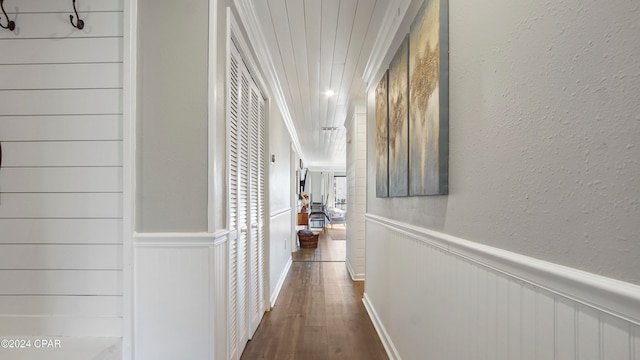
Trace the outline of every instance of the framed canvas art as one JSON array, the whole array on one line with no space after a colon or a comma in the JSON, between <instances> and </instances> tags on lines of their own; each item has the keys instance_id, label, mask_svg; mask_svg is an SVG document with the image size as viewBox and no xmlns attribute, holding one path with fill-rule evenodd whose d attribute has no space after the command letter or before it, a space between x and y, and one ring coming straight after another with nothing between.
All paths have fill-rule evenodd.
<instances>
[{"instance_id":1,"label":"framed canvas art","mask_svg":"<svg viewBox=\"0 0 640 360\"><path fill-rule=\"evenodd\" d=\"M388 109L388 71L386 71L376 88L375 93L375 141L376 163L376 197L389 197L389 170L388 165L389 161L389 133L388 128L389 124Z\"/></svg>"},{"instance_id":2,"label":"framed canvas art","mask_svg":"<svg viewBox=\"0 0 640 360\"><path fill-rule=\"evenodd\" d=\"M408 158L409 150L408 123L408 72L409 40L407 35L400 46L390 64L388 80L389 132L389 197L409 196L408 188L409 164Z\"/></svg>"},{"instance_id":3,"label":"framed canvas art","mask_svg":"<svg viewBox=\"0 0 640 360\"><path fill-rule=\"evenodd\" d=\"M448 13L446 0L425 0L410 28L409 54L409 196L422 195L448 194Z\"/></svg>"}]
</instances>

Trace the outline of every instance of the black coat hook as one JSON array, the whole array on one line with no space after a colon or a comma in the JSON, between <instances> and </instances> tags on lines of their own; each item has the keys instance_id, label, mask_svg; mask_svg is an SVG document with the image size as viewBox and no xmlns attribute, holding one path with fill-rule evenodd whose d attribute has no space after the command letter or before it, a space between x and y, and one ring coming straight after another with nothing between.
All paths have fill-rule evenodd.
<instances>
[{"instance_id":1,"label":"black coat hook","mask_svg":"<svg viewBox=\"0 0 640 360\"><path fill-rule=\"evenodd\" d=\"M82 30L84 27L84 21L80 19L76 8L76 0L73 0L73 6L74 10L77 20L77 24L74 24L73 20L74 16L72 15L70 15L70 21L72 25L73 26L78 29Z\"/></svg>"},{"instance_id":2,"label":"black coat hook","mask_svg":"<svg viewBox=\"0 0 640 360\"><path fill-rule=\"evenodd\" d=\"M5 29L10 29L8 30L13 31L15 28L15 22L11 20L9 20L8 16L5 10L4 9L3 4L4 0L0 0L0 7L5 17L7 18L8 22L7 26L0 24L0 28L1 27Z\"/></svg>"}]
</instances>

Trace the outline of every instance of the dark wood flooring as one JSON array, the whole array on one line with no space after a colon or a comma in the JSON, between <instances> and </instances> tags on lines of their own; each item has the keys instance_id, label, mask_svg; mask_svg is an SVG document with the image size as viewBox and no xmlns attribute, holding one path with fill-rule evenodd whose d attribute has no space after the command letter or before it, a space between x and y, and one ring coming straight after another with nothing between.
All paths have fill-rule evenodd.
<instances>
[{"instance_id":1,"label":"dark wood flooring","mask_svg":"<svg viewBox=\"0 0 640 360\"><path fill-rule=\"evenodd\" d=\"M351 280L344 262L345 241L332 240L325 231L320 236L318 249L299 249L293 256L293 263L274 308L266 313L252 340L248 342L241 359L314 360L334 359L355 360L364 359L368 360L388 359L384 349L361 301L364 287L362 282L355 282Z\"/></svg>"}]
</instances>

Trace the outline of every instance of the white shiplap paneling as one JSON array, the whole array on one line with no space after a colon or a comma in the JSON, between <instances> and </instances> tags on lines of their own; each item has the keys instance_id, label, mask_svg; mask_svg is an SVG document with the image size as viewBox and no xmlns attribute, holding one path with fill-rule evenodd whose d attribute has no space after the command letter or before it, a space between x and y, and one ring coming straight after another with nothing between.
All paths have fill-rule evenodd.
<instances>
[{"instance_id":1,"label":"white shiplap paneling","mask_svg":"<svg viewBox=\"0 0 640 360\"><path fill-rule=\"evenodd\" d=\"M68 298L54 296L0 296L0 309L3 309L2 313L17 316L44 316L54 314L58 316L106 316L116 317L120 315L122 311L122 298L115 296L75 296L71 302Z\"/></svg>"},{"instance_id":2,"label":"white shiplap paneling","mask_svg":"<svg viewBox=\"0 0 640 360\"><path fill-rule=\"evenodd\" d=\"M637 335L640 330L640 319L636 316L640 303L640 287L546 263L547 281L540 275L537 260L478 245L374 216L367 216L367 275L365 302L391 358L478 359L594 359L638 360ZM611 295L603 298L602 289L609 289ZM559 287L557 276L565 276ZM418 341L414 334L424 334ZM513 262L521 265L514 271ZM388 294L403 294L400 298Z\"/></svg>"},{"instance_id":3,"label":"white shiplap paneling","mask_svg":"<svg viewBox=\"0 0 640 360\"><path fill-rule=\"evenodd\" d=\"M36 115L64 115L69 114L73 115L82 114L90 115L95 114L122 114L122 89L106 89L74 89L52 90L11 90L3 91L0 100L0 105L5 116Z\"/></svg>"},{"instance_id":4,"label":"white shiplap paneling","mask_svg":"<svg viewBox=\"0 0 640 360\"><path fill-rule=\"evenodd\" d=\"M2 270L0 273L0 284L4 284L0 291L0 295L14 295L18 296L31 295L85 296L121 296L122 287L121 271L101 270L84 271L68 270Z\"/></svg>"},{"instance_id":5,"label":"white shiplap paneling","mask_svg":"<svg viewBox=\"0 0 640 360\"><path fill-rule=\"evenodd\" d=\"M76 89L83 88L87 89L98 88L122 88L122 76L123 64L119 62L111 63L90 63L68 64L28 64L6 65L0 67L0 78L4 80L0 84L0 89L5 90L53 89Z\"/></svg>"},{"instance_id":6,"label":"white shiplap paneling","mask_svg":"<svg viewBox=\"0 0 640 360\"><path fill-rule=\"evenodd\" d=\"M356 106L356 110L351 119L345 123L350 140L347 146L347 201L348 205L347 218L347 245L346 264L353 280L364 280L365 272L365 239L364 216L366 209L366 119L362 106Z\"/></svg>"},{"instance_id":7,"label":"white shiplap paneling","mask_svg":"<svg viewBox=\"0 0 640 360\"><path fill-rule=\"evenodd\" d=\"M81 13L80 18L85 22L85 26L82 31L78 31L70 25L68 13L24 13L20 12L19 19L15 19L16 25L16 32L6 31L0 32L0 39L9 39L16 38L16 33L18 38L25 39L52 39L110 37L122 37L123 33L123 15L122 11L111 11L109 12L103 12ZM12 20L16 17L9 16ZM75 13L74 18L75 23Z\"/></svg>"},{"instance_id":8,"label":"white shiplap paneling","mask_svg":"<svg viewBox=\"0 0 640 360\"><path fill-rule=\"evenodd\" d=\"M107 38L69 38L61 40L35 39L8 39L2 40L2 44L3 50L0 54L0 64L17 64L82 63L117 62L122 62L122 38L118 37L111 37Z\"/></svg>"},{"instance_id":9,"label":"white shiplap paneling","mask_svg":"<svg viewBox=\"0 0 640 360\"><path fill-rule=\"evenodd\" d=\"M42 115L40 116L24 116L16 117L10 116L0 117L0 141L25 141L86 140L91 140L95 141L102 140L117 140L122 138L122 115Z\"/></svg>"},{"instance_id":10,"label":"white shiplap paneling","mask_svg":"<svg viewBox=\"0 0 640 360\"><path fill-rule=\"evenodd\" d=\"M114 244L121 243L119 234L122 234L122 219L59 219L0 219L0 234L4 234L0 239L0 244L31 244L35 243L50 244L87 244L91 243L100 244Z\"/></svg>"},{"instance_id":11,"label":"white shiplap paneling","mask_svg":"<svg viewBox=\"0 0 640 360\"><path fill-rule=\"evenodd\" d=\"M89 0L77 2L80 17L86 22L83 30L74 29L69 22L69 14L73 12L73 2L60 0L4 2L9 18L16 21L16 31L0 31L0 79L0 141L2 145L3 162L0 171L0 328L1 335L109 336L122 336L122 188L123 0Z\"/></svg>"},{"instance_id":12,"label":"white shiplap paneling","mask_svg":"<svg viewBox=\"0 0 640 360\"><path fill-rule=\"evenodd\" d=\"M22 167L20 168L6 168L0 171L0 191L4 193L33 193L54 192L58 193L79 192L122 192L122 167L52 167L42 168Z\"/></svg>"},{"instance_id":13,"label":"white shiplap paneling","mask_svg":"<svg viewBox=\"0 0 640 360\"><path fill-rule=\"evenodd\" d=\"M34 142L29 141L25 142L2 142L2 148L3 158L2 167L41 167L64 166L100 166L105 167L118 166L122 166L121 145L121 141L56 141Z\"/></svg>"},{"instance_id":14,"label":"white shiplap paneling","mask_svg":"<svg viewBox=\"0 0 640 360\"><path fill-rule=\"evenodd\" d=\"M16 194L4 193L0 195L2 203L0 207L0 219L43 218L72 218L76 219L91 218L100 218L113 219L122 217L122 194L116 193L45 193L41 194L33 193Z\"/></svg>"},{"instance_id":15,"label":"white shiplap paneling","mask_svg":"<svg viewBox=\"0 0 640 360\"><path fill-rule=\"evenodd\" d=\"M12 20L14 17L10 15L17 13L23 14L26 13L64 13L68 21L68 15L73 14L73 5L71 1L65 0L49 0L45 1L37 0L21 0L16 4L5 3L5 9ZM112 0L108 1L100 0L84 0L76 2L76 8L79 13L107 11L123 11L123 0Z\"/></svg>"},{"instance_id":16,"label":"white shiplap paneling","mask_svg":"<svg viewBox=\"0 0 640 360\"><path fill-rule=\"evenodd\" d=\"M65 244L48 245L36 244L4 244L0 253L0 269L7 269L25 270L48 269L85 270L93 270L97 269L106 270L122 270L122 246L118 244L111 244L107 245L97 244L75 244L71 245Z\"/></svg>"}]
</instances>

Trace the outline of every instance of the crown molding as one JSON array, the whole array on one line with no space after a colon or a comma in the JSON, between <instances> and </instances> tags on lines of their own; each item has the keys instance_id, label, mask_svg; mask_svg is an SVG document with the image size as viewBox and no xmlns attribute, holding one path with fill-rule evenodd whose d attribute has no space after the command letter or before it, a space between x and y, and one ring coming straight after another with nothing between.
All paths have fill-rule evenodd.
<instances>
[{"instance_id":1,"label":"crown molding","mask_svg":"<svg viewBox=\"0 0 640 360\"><path fill-rule=\"evenodd\" d=\"M305 162L306 158L302 150L295 126L291 117L281 83L274 66L273 59L266 45L267 42L259 26L260 22L256 15L256 11L251 1L243 0L235 0L234 3L241 23L245 29L250 43L254 50L257 56L262 69L266 73L263 74L270 89L275 102L280 110L286 126L289 132L293 146L299 156Z\"/></svg>"},{"instance_id":2,"label":"crown molding","mask_svg":"<svg viewBox=\"0 0 640 360\"><path fill-rule=\"evenodd\" d=\"M412 0L391 0L386 11L372 50L371 54L367 62L363 75L363 79L367 84L367 91L369 91L369 87L376 79L377 74L383 63L401 25Z\"/></svg>"},{"instance_id":3,"label":"crown molding","mask_svg":"<svg viewBox=\"0 0 640 360\"><path fill-rule=\"evenodd\" d=\"M346 172L346 164L340 164L332 162L315 162L305 166L312 172L337 172L342 173Z\"/></svg>"}]
</instances>

